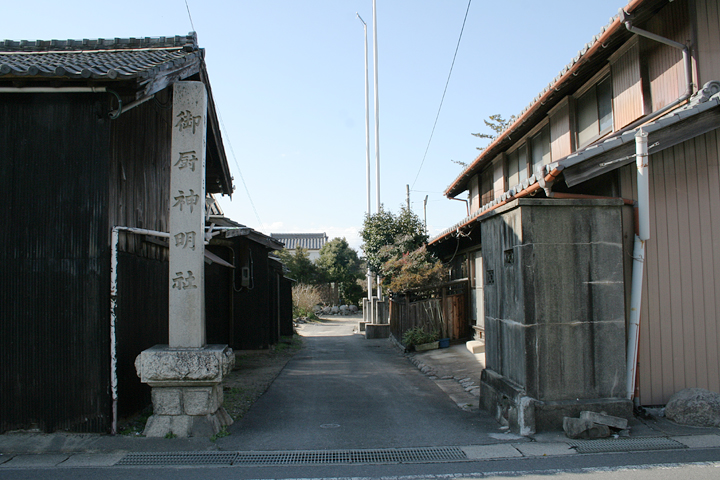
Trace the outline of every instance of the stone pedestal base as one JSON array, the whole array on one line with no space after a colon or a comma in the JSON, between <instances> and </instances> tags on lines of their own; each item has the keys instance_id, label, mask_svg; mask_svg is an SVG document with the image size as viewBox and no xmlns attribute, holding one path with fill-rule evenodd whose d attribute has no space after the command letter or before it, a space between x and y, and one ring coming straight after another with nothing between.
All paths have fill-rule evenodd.
<instances>
[{"instance_id":1,"label":"stone pedestal base","mask_svg":"<svg viewBox=\"0 0 720 480\"><path fill-rule=\"evenodd\" d=\"M365 324L365 339L384 339L390 337L390 324Z\"/></svg>"},{"instance_id":2,"label":"stone pedestal base","mask_svg":"<svg viewBox=\"0 0 720 480\"><path fill-rule=\"evenodd\" d=\"M144 434L149 437L163 437L169 434L173 434L179 437L200 436L211 436L219 432L222 427L234 423L222 406L223 400L222 379L231 370L235 359L231 349L224 345L212 345L195 349L172 349L165 345L157 345L141 353L137 358L135 364L138 375L142 382L152 386L153 414L147 422Z\"/></svg>"},{"instance_id":3,"label":"stone pedestal base","mask_svg":"<svg viewBox=\"0 0 720 480\"><path fill-rule=\"evenodd\" d=\"M556 431L563 430L564 417L578 417L582 411L595 412L604 412L611 415L627 419L632 418L632 401L622 398L593 398L553 401L540 401L527 395L525 391L508 379L487 368L482 371L480 390L480 406L494 416L499 423L510 426L511 432L526 436L539 432Z\"/></svg>"}]
</instances>

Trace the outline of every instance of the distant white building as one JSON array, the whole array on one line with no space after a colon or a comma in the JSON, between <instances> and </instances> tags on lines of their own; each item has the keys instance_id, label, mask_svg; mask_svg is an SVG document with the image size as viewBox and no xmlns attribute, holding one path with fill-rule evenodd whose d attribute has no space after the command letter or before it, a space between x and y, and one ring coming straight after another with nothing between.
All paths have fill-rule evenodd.
<instances>
[{"instance_id":1,"label":"distant white building","mask_svg":"<svg viewBox=\"0 0 720 480\"><path fill-rule=\"evenodd\" d=\"M301 247L307 250L311 261L315 261L320 255L320 249L327 243L328 239L326 233L271 233L271 237L285 244L285 249L294 254L297 248Z\"/></svg>"}]
</instances>

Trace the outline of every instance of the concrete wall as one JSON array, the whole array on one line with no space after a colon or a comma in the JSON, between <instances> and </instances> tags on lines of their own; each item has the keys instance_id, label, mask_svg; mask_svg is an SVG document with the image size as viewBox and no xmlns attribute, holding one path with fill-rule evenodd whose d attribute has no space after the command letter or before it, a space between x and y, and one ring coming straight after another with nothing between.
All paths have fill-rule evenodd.
<instances>
[{"instance_id":1,"label":"concrete wall","mask_svg":"<svg viewBox=\"0 0 720 480\"><path fill-rule=\"evenodd\" d=\"M625 323L621 200L575 200L519 199L500 209L480 225L485 266L486 366L482 404L502 420L508 420L515 431L527 434L537 430L561 428L563 415L575 415L574 411L600 409L624 416L631 413L631 405L625 398Z\"/></svg>"}]
</instances>

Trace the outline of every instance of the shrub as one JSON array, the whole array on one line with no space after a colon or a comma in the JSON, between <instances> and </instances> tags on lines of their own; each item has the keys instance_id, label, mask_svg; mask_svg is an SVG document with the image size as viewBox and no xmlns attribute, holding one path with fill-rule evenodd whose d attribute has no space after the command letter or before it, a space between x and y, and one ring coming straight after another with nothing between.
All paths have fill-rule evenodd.
<instances>
[{"instance_id":1,"label":"shrub","mask_svg":"<svg viewBox=\"0 0 720 480\"><path fill-rule=\"evenodd\" d=\"M430 332L426 332L422 326L417 326L404 332L402 339L403 346L408 349L416 345L420 345L433 342L439 339L439 330L434 330Z\"/></svg>"},{"instance_id":2,"label":"shrub","mask_svg":"<svg viewBox=\"0 0 720 480\"><path fill-rule=\"evenodd\" d=\"M315 286L303 284L297 284L292 287L293 311L293 317L310 317L314 316L315 307L322 302L322 298L319 289Z\"/></svg>"}]
</instances>

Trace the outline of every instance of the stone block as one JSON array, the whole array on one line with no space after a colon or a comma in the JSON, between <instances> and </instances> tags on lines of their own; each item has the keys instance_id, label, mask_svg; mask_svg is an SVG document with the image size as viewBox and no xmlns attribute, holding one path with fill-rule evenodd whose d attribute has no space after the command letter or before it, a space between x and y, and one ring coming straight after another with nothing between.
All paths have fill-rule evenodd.
<instances>
[{"instance_id":1,"label":"stone block","mask_svg":"<svg viewBox=\"0 0 720 480\"><path fill-rule=\"evenodd\" d=\"M358 331L361 332L365 332L366 328L366 324L369 322L363 321L359 322L358 323Z\"/></svg>"},{"instance_id":2,"label":"stone block","mask_svg":"<svg viewBox=\"0 0 720 480\"><path fill-rule=\"evenodd\" d=\"M390 337L390 324L366 324L365 335L366 339L384 339Z\"/></svg>"},{"instance_id":3,"label":"stone block","mask_svg":"<svg viewBox=\"0 0 720 480\"><path fill-rule=\"evenodd\" d=\"M188 388L183 390L184 409L184 413L192 416L213 414L217 411L221 404L218 403L217 386L212 387L204 387Z\"/></svg>"},{"instance_id":4,"label":"stone block","mask_svg":"<svg viewBox=\"0 0 720 480\"><path fill-rule=\"evenodd\" d=\"M183 400L182 389L177 387L158 387L151 390L151 395L153 406L153 412L158 415L181 415L183 412Z\"/></svg>"},{"instance_id":5,"label":"stone block","mask_svg":"<svg viewBox=\"0 0 720 480\"><path fill-rule=\"evenodd\" d=\"M466 346L469 351L474 354L478 354L486 352L485 351L485 342L479 341L468 341L467 343L466 341Z\"/></svg>"},{"instance_id":6,"label":"stone block","mask_svg":"<svg viewBox=\"0 0 720 480\"><path fill-rule=\"evenodd\" d=\"M142 382L153 386L208 385L221 382L223 377L231 370L235 360L235 356L230 348L225 345L210 345L200 348L183 349L171 348L166 345L157 345L144 351L136 358L135 365L137 373Z\"/></svg>"},{"instance_id":7,"label":"stone block","mask_svg":"<svg viewBox=\"0 0 720 480\"><path fill-rule=\"evenodd\" d=\"M603 413L599 413L590 411L582 411L579 418L589 420L597 424L603 425L607 425L609 427L621 430L627 429L628 425L628 419L609 415Z\"/></svg>"},{"instance_id":8,"label":"stone block","mask_svg":"<svg viewBox=\"0 0 720 480\"><path fill-rule=\"evenodd\" d=\"M606 425L600 425L596 424L590 420L578 418L565 417L563 421L563 429L567 437L573 439L596 439L609 437L611 434L610 428Z\"/></svg>"}]
</instances>

